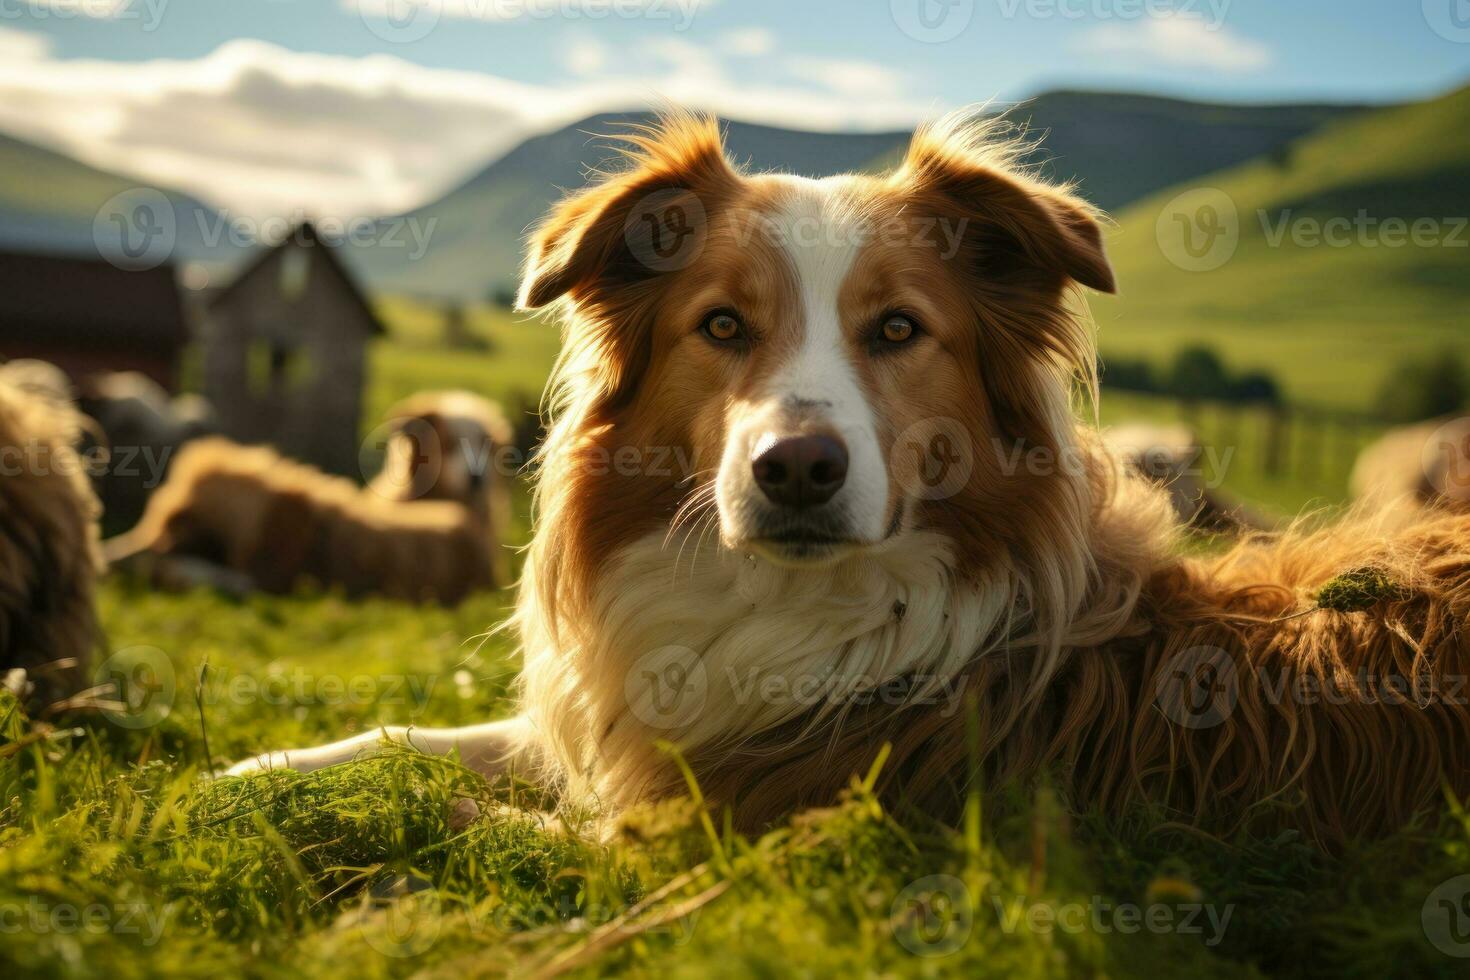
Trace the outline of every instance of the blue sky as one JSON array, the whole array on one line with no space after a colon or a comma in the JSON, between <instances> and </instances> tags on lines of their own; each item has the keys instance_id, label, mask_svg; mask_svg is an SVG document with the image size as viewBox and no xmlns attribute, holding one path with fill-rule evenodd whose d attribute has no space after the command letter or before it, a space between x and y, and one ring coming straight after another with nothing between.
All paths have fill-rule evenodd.
<instances>
[{"instance_id":1,"label":"blue sky","mask_svg":"<svg viewBox=\"0 0 1470 980\"><path fill-rule=\"evenodd\" d=\"M589 37L616 48L662 36L707 45L734 31L765 30L790 54L898 65L916 74L937 98L960 103L993 97L1018 98L1055 86L1115 87L1229 99L1392 99L1444 90L1470 75L1470 39L1455 41L1434 32L1426 9L1439 5L1470 28L1470 3L1465 0L1206 0L953 0L947 16L966 23L954 39L926 44L898 30L890 0L669 0L638 17L619 16L609 0L601 13L557 0L192 0L0 0L0 24L53 37L57 56L129 60L201 57L233 38L257 38L295 50L360 56L382 51L427 66L469 69L536 83L556 83L565 72L564 52ZM1084 39L1104 27L1136 27L1152 11L1170 10L1199 18L1230 37L1262 47L1267 59L1258 69L1229 69L1210 63L1171 63L1155 55L1090 48ZM390 42L372 30L373 10L395 3L439 8L439 24L425 36L406 43ZM101 9L119 2L133 21L77 15L89 6ZM931 4L937 12L945 0L914 0ZM519 2L528 13L512 19ZM444 13L459 4L466 14Z\"/></svg>"},{"instance_id":2,"label":"blue sky","mask_svg":"<svg viewBox=\"0 0 1470 980\"><path fill-rule=\"evenodd\" d=\"M1232 101L1408 99L1441 92L1470 80L1470 0L727 0L0 0L0 129L65 150L88 160L258 213L308 205L350 212L412 205L525 136L595 111L673 98L750 119L817 128L896 128L945 109L991 99L1019 99L1055 87L1107 88Z\"/></svg>"}]
</instances>

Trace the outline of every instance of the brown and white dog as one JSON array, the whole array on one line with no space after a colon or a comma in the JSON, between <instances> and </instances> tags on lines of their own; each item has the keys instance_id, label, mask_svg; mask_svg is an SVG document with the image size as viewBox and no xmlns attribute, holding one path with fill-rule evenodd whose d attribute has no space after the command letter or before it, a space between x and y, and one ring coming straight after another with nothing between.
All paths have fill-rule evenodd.
<instances>
[{"instance_id":1,"label":"brown and white dog","mask_svg":"<svg viewBox=\"0 0 1470 980\"><path fill-rule=\"evenodd\" d=\"M160 585L210 585L230 591L290 592L305 581L342 589L350 596L373 594L414 601L460 602L469 593L509 582L505 551L498 542L508 515L508 474L497 472L498 450L509 443L510 429L494 404L467 392L432 392L413 396L392 409L385 424L385 464L367 488L282 457L270 448L243 446L218 437L192 441L181 452L135 528L105 543L110 564L145 566Z\"/></svg>"},{"instance_id":2,"label":"brown and white dog","mask_svg":"<svg viewBox=\"0 0 1470 980\"><path fill-rule=\"evenodd\" d=\"M629 167L562 201L536 233L521 296L524 307L560 306L566 347L552 383L555 415L542 456L536 527L516 617L524 652L522 712L511 720L453 730L387 729L319 748L277 752L235 766L312 769L349 760L385 737L497 772L510 764L610 810L684 791L680 770L658 741L677 744L710 803L731 809L739 826L757 827L798 806L829 803L889 745L878 785L884 796L952 813L975 769L965 727L978 724L978 768L987 785L1052 773L1077 806L1157 805L1168 815L1220 826L1255 817L1295 826L1323 842L1395 828L1438 800L1444 784L1470 790L1470 711L1452 679L1470 673L1470 520L1425 520L1390 540L1356 527L1245 544L1225 558L1182 558L1172 546L1177 522L1163 493L1117 465L1072 411L1075 383L1093 384L1094 336L1075 286L1114 290L1096 214L1074 195L1026 176L987 125L955 118L920 131L894 173L817 179L743 173L727 160L713 122L680 116L630 137ZM1311 589L1369 563L1403 586L1363 612L1311 612ZM1416 682L1407 702L1357 687L1359 677ZM1297 696L1305 684L1349 684L1347 698Z\"/></svg>"}]
</instances>

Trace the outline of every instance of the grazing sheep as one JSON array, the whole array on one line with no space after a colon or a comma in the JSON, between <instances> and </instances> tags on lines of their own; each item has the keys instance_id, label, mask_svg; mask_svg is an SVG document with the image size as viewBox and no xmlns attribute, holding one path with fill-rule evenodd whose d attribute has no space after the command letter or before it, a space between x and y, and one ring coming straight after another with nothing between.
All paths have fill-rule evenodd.
<instances>
[{"instance_id":1,"label":"grazing sheep","mask_svg":"<svg viewBox=\"0 0 1470 980\"><path fill-rule=\"evenodd\" d=\"M86 422L71 405L69 383L59 369L39 361L14 361L0 368L0 669L25 671L25 683L37 704L48 707L82 687L91 656L101 639L94 603L95 582L101 570L98 527L99 505L75 448Z\"/></svg>"},{"instance_id":2,"label":"grazing sheep","mask_svg":"<svg viewBox=\"0 0 1470 980\"><path fill-rule=\"evenodd\" d=\"M305 581L342 588L349 596L376 594L413 601L458 602L472 592L503 584L495 497L506 493L487 472L498 431L494 407L474 396L458 393L409 403L391 423L385 470L367 489L285 458L267 447L245 447L217 437L194 441L180 452L165 483L150 500L139 526L105 545L110 562L150 566L155 580L165 585L208 584L229 591L289 592ZM488 423L483 429L469 423L475 418Z\"/></svg>"},{"instance_id":3,"label":"grazing sheep","mask_svg":"<svg viewBox=\"0 0 1470 980\"><path fill-rule=\"evenodd\" d=\"M1392 430L1362 450L1355 463L1350 482L1354 497L1394 521L1407 521L1425 507L1437 507L1465 512L1470 510L1470 417L1448 419L1442 418Z\"/></svg>"},{"instance_id":4,"label":"grazing sheep","mask_svg":"<svg viewBox=\"0 0 1470 980\"><path fill-rule=\"evenodd\" d=\"M94 479L104 510L104 522L110 529L119 530L133 526L141 516L149 496L160 484L173 455L188 441L220 431L208 402L196 395L182 395L171 399L159 384L139 372L109 372L95 375L82 382L78 403L81 411L96 422L109 460Z\"/></svg>"},{"instance_id":5,"label":"grazing sheep","mask_svg":"<svg viewBox=\"0 0 1470 980\"><path fill-rule=\"evenodd\" d=\"M1210 468L1224 466L1224 460L1209 460L1199 439L1189 428L1180 425L1160 426L1147 423L1133 423L1104 430L1103 441L1116 457L1134 471L1158 484L1168 491L1169 501L1182 524L1201 530L1232 533L1268 529L1271 523L1208 482L1224 474L1209 472Z\"/></svg>"}]
</instances>

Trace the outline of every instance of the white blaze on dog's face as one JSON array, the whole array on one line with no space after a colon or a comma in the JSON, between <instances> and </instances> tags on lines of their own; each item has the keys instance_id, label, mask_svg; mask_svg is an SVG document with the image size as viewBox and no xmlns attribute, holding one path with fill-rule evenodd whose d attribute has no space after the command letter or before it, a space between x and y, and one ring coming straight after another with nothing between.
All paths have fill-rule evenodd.
<instances>
[{"instance_id":1,"label":"white blaze on dog's face","mask_svg":"<svg viewBox=\"0 0 1470 980\"><path fill-rule=\"evenodd\" d=\"M726 162L712 125L686 120L644 137L635 169L567 200L539 232L521 300L529 307L569 298L567 348L559 378L563 414L551 435L542 486L558 516L583 524L568 533L567 547L587 549L587 561L688 514L716 515L722 542L782 564L822 564L885 545L920 527L947 531L963 545L1004 550L1007 525L1048 499L1046 486L1018 484L990 449L991 440L1058 449L1071 370L1090 370L1090 342L1065 309L1064 295L1072 281L1112 289L1097 227L1085 204L989 164L963 139L938 132L918 137L904 166L888 177L843 176L820 180L739 173ZM937 495L927 469L935 431L964 436L963 478ZM657 458L684 464L660 470L617 463Z\"/></svg>"},{"instance_id":2,"label":"white blaze on dog's face","mask_svg":"<svg viewBox=\"0 0 1470 980\"><path fill-rule=\"evenodd\" d=\"M878 412L856 362L866 355L868 325L845 323L839 300L860 248L863 232L839 179L820 182L792 178L783 182L776 210L760 218L787 267L789 288L781 299L788 332L779 354L752 379L747 395L730 404L715 488L722 538L731 547L751 549L779 562L821 561L863 545L875 544L898 532L902 515L890 486ZM722 308L703 328L715 340L732 329L744 334L746 345L756 342L739 309Z\"/></svg>"}]
</instances>

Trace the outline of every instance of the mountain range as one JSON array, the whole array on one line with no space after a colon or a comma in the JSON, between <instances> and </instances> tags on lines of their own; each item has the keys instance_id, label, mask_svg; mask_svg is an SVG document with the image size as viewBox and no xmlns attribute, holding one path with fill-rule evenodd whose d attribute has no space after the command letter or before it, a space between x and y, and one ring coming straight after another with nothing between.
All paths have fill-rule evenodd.
<instances>
[{"instance_id":1,"label":"mountain range","mask_svg":"<svg viewBox=\"0 0 1470 980\"><path fill-rule=\"evenodd\" d=\"M1360 114L1362 105L1228 106L1138 95L1061 91L1040 96L1011 110L1010 117L1044 140L1033 159L1052 177L1078 180L1081 193L1106 210L1117 210L1161 188L1270 153L1332 121ZM519 268L525 233L564 190L581 187L592 173L615 162L614 135L654 119L650 113L616 113L591 117L552 133L532 138L476 173L442 197L396 218L430 231L428 250L416 260L407 260L402 249L362 247L351 257L354 264L379 290L474 300L508 288ZM909 139L908 131L873 133L812 133L732 121L724 123L730 156L755 171L777 169L813 177L882 168L897 161Z\"/></svg>"}]
</instances>

